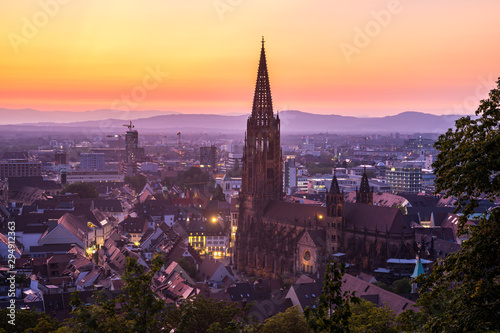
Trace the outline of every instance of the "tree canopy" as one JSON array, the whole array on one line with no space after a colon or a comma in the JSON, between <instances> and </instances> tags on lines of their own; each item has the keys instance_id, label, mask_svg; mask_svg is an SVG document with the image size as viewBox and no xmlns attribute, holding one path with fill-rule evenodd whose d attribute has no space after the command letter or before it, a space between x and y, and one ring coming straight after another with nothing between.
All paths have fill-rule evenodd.
<instances>
[{"instance_id":1,"label":"tree canopy","mask_svg":"<svg viewBox=\"0 0 500 333\"><path fill-rule=\"evenodd\" d=\"M468 217L477 205L477 198L493 199L499 196L500 190L500 135L499 131L500 115L500 77L495 89L491 90L488 99L482 100L477 110L475 120L468 116L456 120L456 129L450 129L444 134L439 137L435 145L439 152L433 166L436 176L435 184L437 192L445 191L447 196L454 196L458 198L457 209L463 208L464 218Z\"/></svg>"},{"instance_id":2,"label":"tree canopy","mask_svg":"<svg viewBox=\"0 0 500 333\"><path fill-rule=\"evenodd\" d=\"M357 304L360 300L348 291L342 292L341 288L342 282L342 277L345 272L345 264L339 264L332 261L326 266L324 284L322 294L318 300L315 308L307 307L304 312L308 326L313 332L349 332L349 319L352 313L351 308L352 303Z\"/></svg>"},{"instance_id":3,"label":"tree canopy","mask_svg":"<svg viewBox=\"0 0 500 333\"><path fill-rule=\"evenodd\" d=\"M90 183L79 182L75 182L64 187L61 193L65 194L70 193L74 193L78 194L80 198L96 198L100 195L99 194L94 184Z\"/></svg>"},{"instance_id":4,"label":"tree canopy","mask_svg":"<svg viewBox=\"0 0 500 333\"><path fill-rule=\"evenodd\" d=\"M129 176L125 177L125 182L131 185L136 192L140 192L143 189L147 182L147 178L144 175L140 174L139 175Z\"/></svg>"},{"instance_id":5,"label":"tree canopy","mask_svg":"<svg viewBox=\"0 0 500 333\"><path fill-rule=\"evenodd\" d=\"M491 91L488 99L481 101L475 119L464 117L457 120L455 129L451 129L439 137L435 145L439 152L434 167L437 178L435 182L437 192L445 191L446 195L458 198L457 210L463 208L460 229L460 233L469 239L462 243L461 250L448 256L434 266L431 275L419 279L423 284L421 288L421 295L417 303L428 317L423 329L433 331L463 332L468 331L500 331L500 246L500 209L497 208L482 215L475 226L464 226L478 204L478 198L497 199L500 194L500 77L496 88Z\"/></svg>"},{"instance_id":6,"label":"tree canopy","mask_svg":"<svg viewBox=\"0 0 500 333\"><path fill-rule=\"evenodd\" d=\"M262 333L303 333L308 331L307 323L303 314L297 306L289 307L284 313L279 313L267 319L261 326L258 331Z\"/></svg>"}]
</instances>

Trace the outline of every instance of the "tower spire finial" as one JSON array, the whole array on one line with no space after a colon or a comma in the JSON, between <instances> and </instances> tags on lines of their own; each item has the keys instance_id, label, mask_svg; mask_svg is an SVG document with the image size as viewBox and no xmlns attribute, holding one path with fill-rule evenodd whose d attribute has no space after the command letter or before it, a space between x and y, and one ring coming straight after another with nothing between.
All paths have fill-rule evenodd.
<instances>
[{"instance_id":1,"label":"tower spire finial","mask_svg":"<svg viewBox=\"0 0 500 333\"><path fill-rule=\"evenodd\" d=\"M262 42L261 40L262 44L262 47L264 47L265 39L264 41L264 36L262 36Z\"/></svg>"}]
</instances>

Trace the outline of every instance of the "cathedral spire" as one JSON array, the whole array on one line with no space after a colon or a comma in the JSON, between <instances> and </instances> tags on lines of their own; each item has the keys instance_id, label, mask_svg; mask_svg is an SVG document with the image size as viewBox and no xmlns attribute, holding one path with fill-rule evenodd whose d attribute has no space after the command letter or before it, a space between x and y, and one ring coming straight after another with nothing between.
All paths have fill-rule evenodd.
<instances>
[{"instance_id":1,"label":"cathedral spire","mask_svg":"<svg viewBox=\"0 0 500 333\"><path fill-rule=\"evenodd\" d=\"M273 113L272 100L269 80L267 66L264 44L264 37L262 37L262 45L259 64L254 96L252 111L252 117L255 117L258 125L263 126L267 126L271 118L273 118Z\"/></svg>"},{"instance_id":2,"label":"cathedral spire","mask_svg":"<svg viewBox=\"0 0 500 333\"><path fill-rule=\"evenodd\" d=\"M332 181L330 189L330 193L333 194L340 194L340 190L336 176L336 170L334 167L334 174L332 180Z\"/></svg>"},{"instance_id":3,"label":"cathedral spire","mask_svg":"<svg viewBox=\"0 0 500 333\"><path fill-rule=\"evenodd\" d=\"M356 191L356 202L359 203L369 204L373 204L373 191L374 190L370 189L368 178L366 171L366 167L365 165L363 173L359 190Z\"/></svg>"},{"instance_id":4,"label":"cathedral spire","mask_svg":"<svg viewBox=\"0 0 500 333\"><path fill-rule=\"evenodd\" d=\"M366 193L370 192L370 188L368 178L366 171L366 166L364 166L364 169L360 186L360 192L362 193Z\"/></svg>"}]
</instances>

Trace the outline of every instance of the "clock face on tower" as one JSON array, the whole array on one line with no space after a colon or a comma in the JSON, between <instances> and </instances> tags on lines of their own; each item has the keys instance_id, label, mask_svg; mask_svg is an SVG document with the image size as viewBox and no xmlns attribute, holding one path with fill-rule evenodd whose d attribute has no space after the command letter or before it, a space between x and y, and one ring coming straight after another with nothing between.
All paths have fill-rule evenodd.
<instances>
[{"instance_id":1,"label":"clock face on tower","mask_svg":"<svg viewBox=\"0 0 500 333\"><path fill-rule=\"evenodd\" d=\"M309 251L307 250L305 251L303 256L304 260L309 261L311 257L311 255Z\"/></svg>"}]
</instances>

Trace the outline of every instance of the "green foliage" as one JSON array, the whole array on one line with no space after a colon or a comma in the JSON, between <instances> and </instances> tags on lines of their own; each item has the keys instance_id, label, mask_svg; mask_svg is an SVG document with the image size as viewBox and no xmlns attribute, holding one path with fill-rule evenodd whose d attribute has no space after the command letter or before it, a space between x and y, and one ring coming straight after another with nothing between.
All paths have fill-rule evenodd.
<instances>
[{"instance_id":1,"label":"green foliage","mask_svg":"<svg viewBox=\"0 0 500 333\"><path fill-rule=\"evenodd\" d=\"M87 333L85 332L130 332L128 322L123 317L116 314L115 307L113 301L100 302L98 301L94 304L84 304L80 298L78 292L72 294L72 297L70 303L73 308L72 313L72 317L64 321L64 327L57 332Z\"/></svg>"},{"instance_id":2,"label":"green foliage","mask_svg":"<svg viewBox=\"0 0 500 333\"><path fill-rule=\"evenodd\" d=\"M352 304L352 314L349 320L349 327L351 332L355 333L374 332L386 333L398 332L394 327L395 315L389 307L379 307L368 301L362 300L357 304Z\"/></svg>"},{"instance_id":3,"label":"green foliage","mask_svg":"<svg viewBox=\"0 0 500 333\"><path fill-rule=\"evenodd\" d=\"M304 315L301 311L297 306L289 307L284 313L279 313L267 319L261 327L259 327L259 333L303 333L308 332L308 327Z\"/></svg>"},{"instance_id":4,"label":"green foliage","mask_svg":"<svg viewBox=\"0 0 500 333\"><path fill-rule=\"evenodd\" d=\"M196 266L190 261L187 259L183 257L182 257L177 260L177 263L183 268L185 272L187 272L190 277L194 279L196 278L197 272Z\"/></svg>"},{"instance_id":5,"label":"green foliage","mask_svg":"<svg viewBox=\"0 0 500 333\"><path fill-rule=\"evenodd\" d=\"M168 187L169 188L173 186L174 184L173 180L171 179L173 178L168 177L164 177L161 182L162 184L163 185Z\"/></svg>"},{"instance_id":6,"label":"green foliage","mask_svg":"<svg viewBox=\"0 0 500 333\"><path fill-rule=\"evenodd\" d=\"M221 201L225 202L226 201L225 196L222 189L220 185L218 184L215 189L212 195L211 201Z\"/></svg>"},{"instance_id":7,"label":"green foliage","mask_svg":"<svg viewBox=\"0 0 500 333\"><path fill-rule=\"evenodd\" d=\"M435 330L442 330L446 329L451 332L468 331L485 331L500 330L500 284L499 280L500 272L499 260L500 256L500 210L496 209L488 218L482 218L479 225L470 229L470 239L462 244L462 249L455 253L451 254L434 266L432 273L423 280L422 293L416 304L422 306L422 311L428 315L429 319L425 326L426 329Z\"/></svg>"},{"instance_id":8,"label":"green foliage","mask_svg":"<svg viewBox=\"0 0 500 333\"><path fill-rule=\"evenodd\" d=\"M397 316L395 320L395 328L397 332L421 332L423 327L428 319L425 313L421 311L417 312L410 310L406 310Z\"/></svg>"},{"instance_id":9,"label":"green foliage","mask_svg":"<svg viewBox=\"0 0 500 333\"><path fill-rule=\"evenodd\" d=\"M142 191L147 182L147 178L144 175L140 174L138 175L132 176L128 177L130 176L125 177L125 181L128 185L129 183L135 191L138 192Z\"/></svg>"},{"instance_id":10,"label":"green foliage","mask_svg":"<svg viewBox=\"0 0 500 333\"><path fill-rule=\"evenodd\" d=\"M248 311L248 306L244 308L237 307L234 303L232 304L225 301L218 301L210 298L208 299L200 295L196 295L185 300L176 308L170 309L164 319L164 326L167 332L175 328L175 332L184 333L195 332L199 333L234 332L239 332L243 329Z\"/></svg>"},{"instance_id":11,"label":"green foliage","mask_svg":"<svg viewBox=\"0 0 500 333\"><path fill-rule=\"evenodd\" d=\"M383 282L377 281L373 283L372 284L394 293L399 294L407 294L411 292L411 278L403 278L395 281L389 286Z\"/></svg>"},{"instance_id":12,"label":"green foliage","mask_svg":"<svg viewBox=\"0 0 500 333\"><path fill-rule=\"evenodd\" d=\"M482 195L491 200L496 199L500 193L500 134L498 125L500 121L500 78L496 88L491 91L488 99L482 101L476 113L478 119L472 120L469 116L457 120L455 130L450 129L446 134L440 136L435 145L439 152L434 167L437 178L435 182L436 191L445 191L448 196L458 197L457 209L462 208L464 214L461 220L461 233L470 238L462 244L462 249L434 265L432 273L428 276L420 277L417 281L422 282L421 295L417 303L428 318L427 322L423 325L423 330L434 331L461 332L468 331L500 331L500 268L499 264L500 252L500 209L496 209L481 217L477 226L466 227L464 223L477 205L477 197Z\"/></svg>"},{"instance_id":13,"label":"green foliage","mask_svg":"<svg viewBox=\"0 0 500 333\"><path fill-rule=\"evenodd\" d=\"M342 277L345 271L345 264L338 264L332 261L326 266L325 276L325 280L322 294L318 301L316 309L307 307L304 312L308 326L314 332L349 332L349 319L351 315L351 303L358 304L360 300L348 291L342 292L341 288L342 282Z\"/></svg>"},{"instance_id":14,"label":"green foliage","mask_svg":"<svg viewBox=\"0 0 500 333\"><path fill-rule=\"evenodd\" d=\"M159 331L162 319L165 314L165 302L157 297L151 287L151 282L154 274L160 270L162 263L162 259L157 255L152 261L150 270L139 264L136 258L132 257L127 258L127 263L125 272L121 278L125 283L124 292L118 299L121 304L124 317L132 323L130 327L133 332L144 332Z\"/></svg>"},{"instance_id":15,"label":"green foliage","mask_svg":"<svg viewBox=\"0 0 500 333\"><path fill-rule=\"evenodd\" d=\"M38 312L34 310L24 310L16 309L14 325L10 325L8 321L12 319L8 315L11 311L5 307L4 309L0 310L0 332L10 332L15 333L20 332L47 333L55 331L61 325L58 321L49 317L47 314Z\"/></svg>"},{"instance_id":16,"label":"green foliage","mask_svg":"<svg viewBox=\"0 0 500 333\"><path fill-rule=\"evenodd\" d=\"M175 184L181 187L181 188L202 187L208 184L210 180L210 176L207 172L203 172L199 167L191 167L183 173L178 175L175 180Z\"/></svg>"},{"instance_id":17,"label":"green foliage","mask_svg":"<svg viewBox=\"0 0 500 333\"><path fill-rule=\"evenodd\" d=\"M329 161L317 162L307 162L305 165L310 175L321 174L331 174L332 170L335 165L334 161L328 160Z\"/></svg>"},{"instance_id":18,"label":"green foliage","mask_svg":"<svg viewBox=\"0 0 500 333\"><path fill-rule=\"evenodd\" d=\"M90 183L79 182L75 182L75 183L65 186L61 192L63 194L72 193L76 193L78 194L80 198L97 198L99 195L96 188L94 184Z\"/></svg>"},{"instance_id":19,"label":"green foliage","mask_svg":"<svg viewBox=\"0 0 500 333\"><path fill-rule=\"evenodd\" d=\"M406 294L411 293L411 278L407 277L407 278L400 279L393 282L392 287L392 292L398 294Z\"/></svg>"},{"instance_id":20,"label":"green foliage","mask_svg":"<svg viewBox=\"0 0 500 333\"><path fill-rule=\"evenodd\" d=\"M496 89L491 90L488 99L482 101L476 113L477 119L471 119L471 117L462 117L456 121L456 129L450 129L444 134L439 137L435 145L439 152L433 166L437 177L435 181L436 191L446 191L447 196L454 196L459 199L457 209L464 207L464 219L473 212L473 208L477 207L477 197L484 195L488 199L494 199L500 192L500 133L499 129L500 117L500 79L499 77Z\"/></svg>"}]
</instances>

